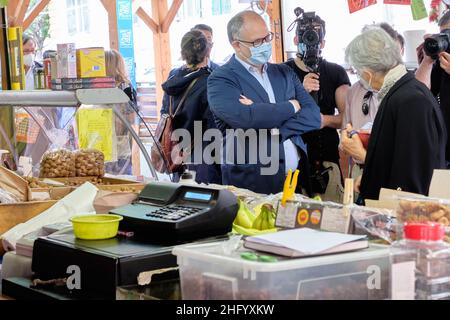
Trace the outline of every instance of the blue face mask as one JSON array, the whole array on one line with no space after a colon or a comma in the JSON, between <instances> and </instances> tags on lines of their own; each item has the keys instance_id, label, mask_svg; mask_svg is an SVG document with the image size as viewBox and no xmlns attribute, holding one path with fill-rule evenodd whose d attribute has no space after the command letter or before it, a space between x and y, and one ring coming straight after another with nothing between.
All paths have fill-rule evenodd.
<instances>
[{"instance_id":1,"label":"blue face mask","mask_svg":"<svg viewBox=\"0 0 450 320\"><path fill-rule=\"evenodd\" d=\"M251 57L247 60L253 65L264 65L269 62L270 59L272 55L272 44L270 43L266 43L261 46L256 48L252 47L248 47L251 51Z\"/></svg>"}]
</instances>

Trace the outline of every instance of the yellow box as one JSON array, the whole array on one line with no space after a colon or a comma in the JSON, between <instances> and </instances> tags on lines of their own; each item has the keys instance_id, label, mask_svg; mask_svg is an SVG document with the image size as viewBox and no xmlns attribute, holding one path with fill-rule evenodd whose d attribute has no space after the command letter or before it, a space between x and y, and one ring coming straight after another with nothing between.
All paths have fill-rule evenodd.
<instances>
[{"instance_id":1,"label":"yellow box","mask_svg":"<svg viewBox=\"0 0 450 320\"><path fill-rule=\"evenodd\" d=\"M86 48L82 49L77 49L77 68L78 78L106 77L105 52L104 48Z\"/></svg>"}]
</instances>

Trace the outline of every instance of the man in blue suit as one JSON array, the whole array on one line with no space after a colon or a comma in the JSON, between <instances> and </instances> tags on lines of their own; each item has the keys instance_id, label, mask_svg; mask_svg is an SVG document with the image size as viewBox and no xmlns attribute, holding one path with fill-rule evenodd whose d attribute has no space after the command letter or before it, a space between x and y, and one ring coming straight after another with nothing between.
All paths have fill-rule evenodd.
<instances>
[{"instance_id":1,"label":"man in blue suit","mask_svg":"<svg viewBox=\"0 0 450 320\"><path fill-rule=\"evenodd\" d=\"M218 127L222 130L224 137L224 149L222 169L223 184L248 189L258 193L273 194L281 192L287 171L298 169L302 161L307 161L306 146L301 137L304 133L320 129L322 122L319 107L305 90L294 72L287 66L267 63L271 58L273 36L262 17L253 11L244 11L235 16L228 24L228 34L230 42L235 50L235 54L228 63L213 72L208 81L208 98L210 107L216 118ZM238 129L253 131L257 139L248 142L250 135L231 134ZM268 175L268 168L274 165L276 160L276 170ZM271 163L267 163L265 153L270 154ZM238 161L240 157L246 160L244 164ZM250 159L257 159L253 163Z\"/></svg>"}]
</instances>

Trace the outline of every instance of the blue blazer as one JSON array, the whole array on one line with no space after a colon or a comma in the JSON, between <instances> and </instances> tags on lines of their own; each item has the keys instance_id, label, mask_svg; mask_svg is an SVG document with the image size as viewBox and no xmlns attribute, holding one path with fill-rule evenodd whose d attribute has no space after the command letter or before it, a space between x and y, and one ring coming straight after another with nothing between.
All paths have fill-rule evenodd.
<instances>
[{"instance_id":1,"label":"blue blazer","mask_svg":"<svg viewBox=\"0 0 450 320\"><path fill-rule=\"evenodd\" d=\"M304 133L320 129L321 123L320 109L310 95L306 92L294 71L285 65L268 64L267 70L273 89L277 103L272 104L265 90L260 84L244 67L238 60L233 56L227 64L215 70L208 80L208 99L211 110L216 118L218 128L222 130L224 147L222 168L223 184L248 189L258 193L273 194L281 192L283 188L285 177L285 159L283 142L290 138L297 147L307 152L306 146L301 137ZM262 146L260 140L257 149L250 143L242 143L242 139L238 140L235 135L226 134L228 129L256 129L256 134L259 140L261 133L257 129L269 129L266 150L267 156L279 158L278 171L272 175L261 175L261 169L270 167L265 158L261 159L257 151ZM270 129L279 128L279 155L272 154L270 143L271 138ZM296 114L292 105L289 101L294 99L298 100L303 108ZM239 102L241 94L253 101L253 105L249 106L244 105ZM237 161L237 156L242 156L242 152L245 153L246 164ZM234 147L234 160L228 157L230 146ZM256 157L258 161L247 161Z\"/></svg>"}]
</instances>

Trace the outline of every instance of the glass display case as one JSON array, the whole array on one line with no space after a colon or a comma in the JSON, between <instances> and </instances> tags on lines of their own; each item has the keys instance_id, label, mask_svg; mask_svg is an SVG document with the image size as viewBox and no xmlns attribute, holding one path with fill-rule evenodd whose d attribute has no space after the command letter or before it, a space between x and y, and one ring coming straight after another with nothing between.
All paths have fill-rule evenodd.
<instances>
[{"instance_id":1,"label":"glass display case","mask_svg":"<svg viewBox=\"0 0 450 320\"><path fill-rule=\"evenodd\" d=\"M148 166L151 177L157 181L158 177L152 165L148 151L140 139L137 127L138 112L127 96L121 89L87 89L72 91L50 91L46 90L32 91L0 91L0 112L13 109L8 121L5 117L0 123L0 149L9 151L14 169L24 170L21 174L39 176L41 159L47 151L66 149L72 151L83 149L95 149L104 153L106 174L126 176L140 176L144 166Z\"/></svg>"}]
</instances>

